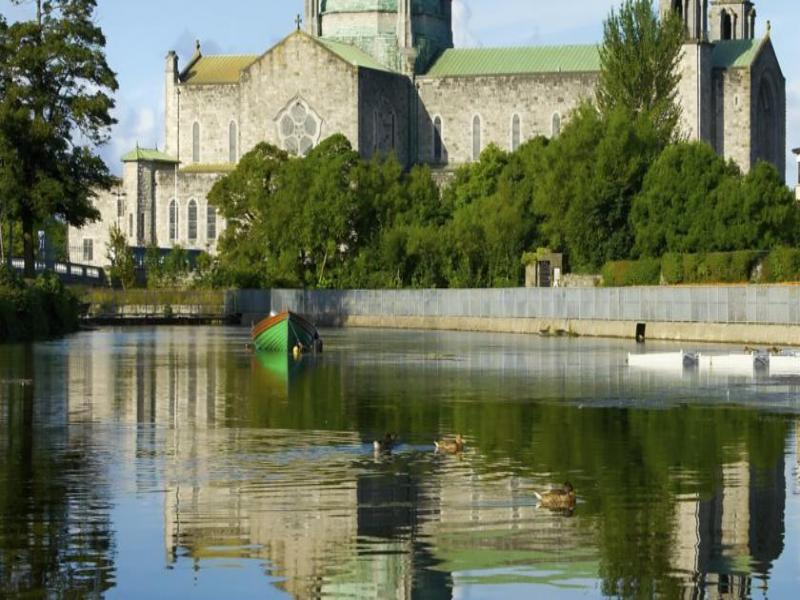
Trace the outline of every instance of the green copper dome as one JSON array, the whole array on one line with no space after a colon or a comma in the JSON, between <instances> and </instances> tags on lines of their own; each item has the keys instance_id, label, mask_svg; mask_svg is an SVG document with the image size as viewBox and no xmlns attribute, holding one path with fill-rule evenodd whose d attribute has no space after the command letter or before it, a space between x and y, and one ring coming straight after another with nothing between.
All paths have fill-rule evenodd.
<instances>
[{"instance_id":1,"label":"green copper dome","mask_svg":"<svg viewBox=\"0 0 800 600\"><path fill-rule=\"evenodd\" d=\"M398 0L322 0L321 5L321 13L350 12L397 12L398 8ZM412 14L420 14L441 15L446 14L447 6L451 0L412 0Z\"/></svg>"}]
</instances>

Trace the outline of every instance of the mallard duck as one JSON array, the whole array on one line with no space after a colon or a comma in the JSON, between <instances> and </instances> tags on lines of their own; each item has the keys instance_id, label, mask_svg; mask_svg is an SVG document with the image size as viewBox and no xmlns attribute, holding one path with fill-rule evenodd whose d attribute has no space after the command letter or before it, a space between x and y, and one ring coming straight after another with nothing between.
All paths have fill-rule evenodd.
<instances>
[{"instance_id":1,"label":"mallard duck","mask_svg":"<svg viewBox=\"0 0 800 600\"><path fill-rule=\"evenodd\" d=\"M459 453L463 451L464 447L464 441L461 434L458 434L455 439L447 439L439 440L434 442L437 451L451 453Z\"/></svg>"},{"instance_id":2,"label":"mallard duck","mask_svg":"<svg viewBox=\"0 0 800 600\"><path fill-rule=\"evenodd\" d=\"M551 509L570 509L574 508L576 501L576 496L574 488L570 482L566 482L562 487L550 490L541 494L533 492L539 501L540 506Z\"/></svg>"},{"instance_id":3,"label":"mallard duck","mask_svg":"<svg viewBox=\"0 0 800 600\"><path fill-rule=\"evenodd\" d=\"M387 453L392 451L397 442L397 435L395 434L386 433L383 439L379 441L377 440L373 442L373 447L376 452Z\"/></svg>"}]
</instances>

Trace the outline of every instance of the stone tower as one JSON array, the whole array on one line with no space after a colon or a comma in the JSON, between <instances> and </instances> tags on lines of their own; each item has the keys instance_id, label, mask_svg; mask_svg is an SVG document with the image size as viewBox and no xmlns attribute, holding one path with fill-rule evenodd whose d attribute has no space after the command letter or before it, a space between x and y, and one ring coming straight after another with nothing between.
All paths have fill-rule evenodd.
<instances>
[{"instance_id":1,"label":"stone tower","mask_svg":"<svg viewBox=\"0 0 800 600\"><path fill-rule=\"evenodd\" d=\"M453 46L452 19L452 0L305 0L306 32L312 35L357 46L388 68L410 75L424 71L441 52Z\"/></svg>"},{"instance_id":2,"label":"stone tower","mask_svg":"<svg viewBox=\"0 0 800 600\"><path fill-rule=\"evenodd\" d=\"M685 39L680 67L682 76L678 91L683 109L683 129L690 139L712 141L713 131L713 100L712 96L713 72L712 56L713 46L709 43L708 30L708 0L659 0L661 14L666 14L670 11L677 12L683 18Z\"/></svg>"},{"instance_id":3,"label":"stone tower","mask_svg":"<svg viewBox=\"0 0 800 600\"><path fill-rule=\"evenodd\" d=\"M739 39L751 39L755 38L756 18L756 10L753 2L738 0L711 0L710 23L711 41Z\"/></svg>"},{"instance_id":4,"label":"stone tower","mask_svg":"<svg viewBox=\"0 0 800 600\"><path fill-rule=\"evenodd\" d=\"M673 11L679 13L683 19L687 40L707 40L708 0L659 0L660 13L664 14L669 11Z\"/></svg>"}]
</instances>

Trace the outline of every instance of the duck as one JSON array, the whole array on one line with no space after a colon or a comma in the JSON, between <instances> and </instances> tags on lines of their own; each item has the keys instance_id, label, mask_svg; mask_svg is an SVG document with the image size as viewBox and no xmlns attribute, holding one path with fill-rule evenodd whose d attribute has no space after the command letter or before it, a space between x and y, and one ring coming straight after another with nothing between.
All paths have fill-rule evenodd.
<instances>
[{"instance_id":1,"label":"duck","mask_svg":"<svg viewBox=\"0 0 800 600\"><path fill-rule=\"evenodd\" d=\"M444 439L433 442L437 451L449 453L458 453L463 452L464 446L464 441L462 435L458 434L454 439Z\"/></svg>"},{"instance_id":2,"label":"duck","mask_svg":"<svg viewBox=\"0 0 800 600\"><path fill-rule=\"evenodd\" d=\"M373 447L375 452L380 453L387 453L391 452L394 447L397 443L398 439L396 434L386 433L382 441L377 440L373 442Z\"/></svg>"},{"instance_id":3,"label":"duck","mask_svg":"<svg viewBox=\"0 0 800 600\"><path fill-rule=\"evenodd\" d=\"M570 482L565 482L562 487L553 489L543 493L534 492L540 506L551 509L573 509L576 503L576 494L574 488Z\"/></svg>"}]
</instances>

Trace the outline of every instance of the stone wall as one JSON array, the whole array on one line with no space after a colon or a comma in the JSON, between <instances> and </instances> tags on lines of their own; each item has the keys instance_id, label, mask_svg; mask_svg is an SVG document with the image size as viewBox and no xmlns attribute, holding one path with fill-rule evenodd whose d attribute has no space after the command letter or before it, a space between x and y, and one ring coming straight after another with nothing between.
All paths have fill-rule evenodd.
<instances>
[{"instance_id":1,"label":"stone wall","mask_svg":"<svg viewBox=\"0 0 800 600\"><path fill-rule=\"evenodd\" d=\"M412 106L416 105L412 83L408 78L395 74L365 69L359 69L359 134L358 147L363 157L368 158L376 154L394 152L402 164L409 164L414 161L411 150L414 141L413 128L409 126L412 122Z\"/></svg>"},{"instance_id":2,"label":"stone wall","mask_svg":"<svg viewBox=\"0 0 800 600\"><path fill-rule=\"evenodd\" d=\"M246 324L264 317L269 311L292 310L308 316L320 324L393 328L417 328L540 334L570 334L635 338L636 323L646 323L648 339L660 339L800 345L800 288L793 286L728 286L724 287L695 287L597 288L442 290L366 290L318 291L276 290L227 292L225 310L240 314Z\"/></svg>"},{"instance_id":3,"label":"stone wall","mask_svg":"<svg viewBox=\"0 0 800 600\"><path fill-rule=\"evenodd\" d=\"M713 105L712 94L712 46L704 42L689 42L684 45L679 67L681 79L678 85L678 100L682 109L681 130L690 140L703 140L712 142L713 129L712 124Z\"/></svg>"},{"instance_id":4,"label":"stone wall","mask_svg":"<svg viewBox=\"0 0 800 600\"><path fill-rule=\"evenodd\" d=\"M421 77L417 80L421 104L418 117L418 157L420 162L433 162L433 124L436 116L442 119L443 152L450 163L465 163L473 160L473 120L476 115L481 118L481 150L492 142L506 150L511 149L512 119L517 113L521 120L521 142L540 135L551 137L553 131L553 118L557 113L563 123L582 99L593 96L598 73L552 73L516 76L431 78Z\"/></svg>"},{"instance_id":5,"label":"stone wall","mask_svg":"<svg viewBox=\"0 0 800 600\"><path fill-rule=\"evenodd\" d=\"M196 162L202 164L224 164L230 162L229 143L229 127L232 122L236 123L238 132L240 117L240 85L182 85L180 89L178 101L180 115L178 136L180 149L178 157L183 165L190 165ZM196 122L200 127L199 161L193 161L193 127Z\"/></svg>"},{"instance_id":6,"label":"stone wall","mask_svg":"<svg viewBox=\"0 0 800 600\"><path fill-rule=\"evenodd\" d=\"M157 177L156 228L156 241L160 248L168 248L180 244L184 249L199 250L215 253L218 240L225 228L225 221L220 215L216 215L216 238L208 239L208 231L207 209L209 205L207 198L209 191L222 174L216 173L191 173L179 172L177 179L177 239L171 240L169 233L169 208L171 200L176 197L175 174L174 170L160 170ZM188 206L193 199L197 204L197 238L191 241L188 236Z\"/></svg>"},{"instance_id":7,"label":"stone wall","mask_svg":"<svg viewBox=\"0 0 800 600\"><path fill-rule=\"evenodd\" d=\"M300 100L319 118L321 125L313 137L315 143L335 133L342 133L358 148L358 110L359 84L358 69L350 65L305 34L293 34L271 50L243 72L241 86L241 109L240 126L242 147L245 152L264 140L282 147L278 122L283 111L291 108L293 101Z\"/></svg>"}]
</instances>

